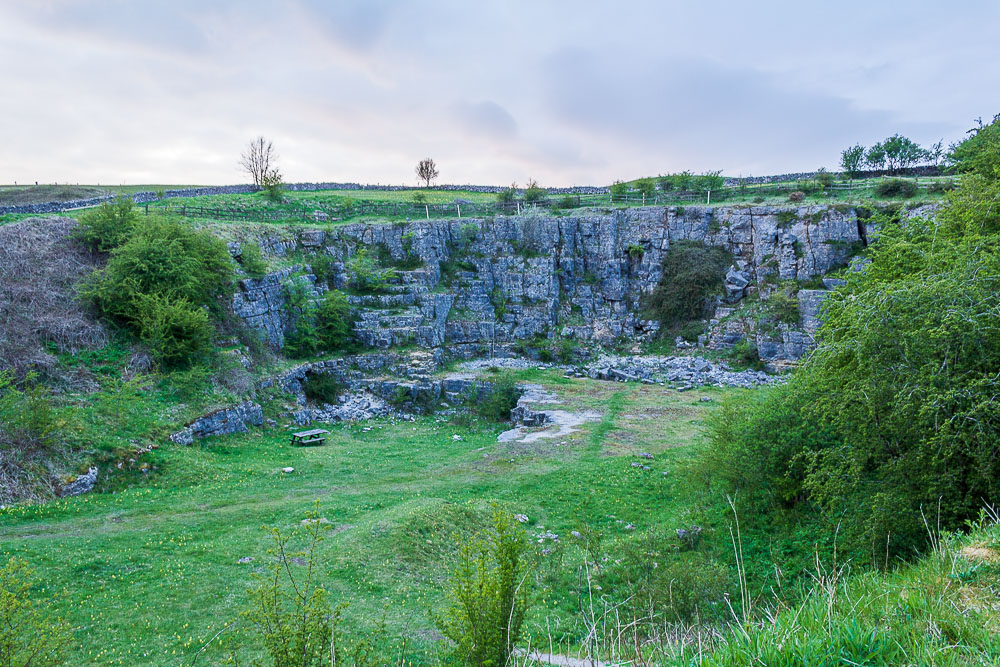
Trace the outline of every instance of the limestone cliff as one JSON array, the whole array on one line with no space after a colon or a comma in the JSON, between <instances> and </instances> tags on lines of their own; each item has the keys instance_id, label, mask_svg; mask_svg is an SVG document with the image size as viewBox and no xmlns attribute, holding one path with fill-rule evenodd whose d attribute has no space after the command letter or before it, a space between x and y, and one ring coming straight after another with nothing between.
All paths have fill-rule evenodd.
<instances>
[{"instance_id":1,"label":"limestone cliff","mask_svg":"<svg viewBox=\"0 0 1000 667\"><path fill-rule=\"evenodd\" d=\"M469 356L537 337L562 337L604 344L644 338L657 331L658 324L642 317L641 299L658 285L665 251L678 240L695 240L726 249L735 257L723 297L731 304L780 281L808 281L845 265L851 255L867 242L864 223L853 208L824 206L762 207L648 207L558 216L527 215L481 219L437 220L395 224L355 224L299 231L295 245L264 238L261 246L276 255L293 251L328 254L333 261L329 287L344 288L349 279L346 263L360 248L379 249L387 261L418 267L401 271L385 293L349 296L361 314L356 328L364 343L379 348L411 343L426 348L446 347L450 355ZM305 265L304 274L288 269L260 280L243 280L233 309L251 325L263 331L271 345L279 348L290 322L281 285L290 280L304 281L314 297L325 288ZM809 347L822 290L801 290L803 322L784 329L775 340L757 340L765 357L795 359ZM705 343L726 346L749 330L737 334L732 324L720 321Z\"/></svg>"}]
</instances>

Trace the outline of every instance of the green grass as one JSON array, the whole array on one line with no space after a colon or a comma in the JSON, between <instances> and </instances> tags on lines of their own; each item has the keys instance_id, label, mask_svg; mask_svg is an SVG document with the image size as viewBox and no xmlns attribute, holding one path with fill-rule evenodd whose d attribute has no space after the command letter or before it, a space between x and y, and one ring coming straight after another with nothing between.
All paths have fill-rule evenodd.
<instances>
[{"instance_id":1,"label":"green grass","mask_svg":"<svg viewBox=\"0 0 1000 667\"><path fill-rule=\"evenodd\" d=\"M631 435L643 439L643 449L658 453L657 467L670 468L701 436L701 417L711 411L692 394L667 394L660 388L565 379L553 385L566 409L607 408L620 419L645 405L663 403L688 414L680 443L660 436L672 415L644 421L641 432L621 431L614 416L560 440L504 444L496 442L497 426L481 425L459 429L431 416L412 423L375 422L335 426L324 448L292 448L284 427L201 442L189 448L165 445L147 456L156 474L130 473L135 485L120 491L0 510L0 559L15 555L27 559L44 576L37 593L58 595L52 609L75 628L70 664L179 664L233 618L244 605L251 572L262 565L266 540L263 525L294 526L313 505L336 526L322 548L322 577L334 600L350 600L346 621L351 628L370 629L387 603L389 633L408 637L410 658L419 664L433 664L439 651L428 611L438 605L457 544L479 527L490 499L530 517L529 533L541 525L562 535L584 526L604 532L610 545L627 534L611 515L642 528L676 513L682 500L662 474L637 474L622 451L612 451L612 443ZM573 589L547 590L529 625L533 634L540 634L546 619L564 618L565 642L577 641L568 621L577 609ZM215 643L201 657L208 665L224 657ZM578 561L571 546L563 556L568 564ZM256 559L251 565L236 562L245 555ZM296 468L291 476L279 472L287 465Z\"/></svg>"}]
</instances>

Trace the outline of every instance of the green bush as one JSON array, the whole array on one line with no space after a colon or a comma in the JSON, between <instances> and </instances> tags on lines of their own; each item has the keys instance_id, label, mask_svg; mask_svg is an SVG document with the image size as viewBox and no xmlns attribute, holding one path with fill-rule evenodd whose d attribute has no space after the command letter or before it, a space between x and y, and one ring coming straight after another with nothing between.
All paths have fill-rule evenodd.
<instances>
[{"instance_id":1,"label":"green bush","mask_svg":"<svg viewBox=\"0 0 1000 667\"><path fill-rule=\"evenodd\" d=\"M267 271L267 265L263 258L259 244L255 242L248 242L241 245L240 262L245 272L252 278L258 279L264 276Z\"/></svg>"},{"instance_id":2,"label":"green bush","mask_svg":"<svg viewBox=\"0 0 1000 667\"><path fill-rule=\"evenodd\" d=\"M524 201L527 203L538 203L545 199L547 193L546 193L545 189L541 188L535 180L531 179L526 186L524 194Z\"/></svg>"},{"instance_id":3,"label":"green bush","mask_svg":"<svg viewBox=\"0 0 1000 667\"><path fill-rule=\"evenodd\" d=\"M917 185L912 181L904 179L888 179L880 182L874 187L874 192L878 197L887 198L909 198L915 196L918 191Z\"/></svg>"},{"instance_id":4,"label":"green bush","mask_svg":"<svg viewBox=\"0 0 1000 667\"><path fill-rule=\"evenodd\" d=\"M162 218L149 218L124 244L114 249L105 268L95 272L81 287L81 293L106 316L124 325L143 341L153 347L159 361L169 366L188 364L207 351L214 330L206 309L220 313L233 288L233 264L225 244L208 233L193 230L174 221Z\"/></svg>"},{"instance_id":5,"label":"green bush","mask_svg":"<svg viewBox=\"0 0 1000 667\"><path fill-rule=\"evenodd\" d=\"M1000 114L997 114L990 123L984 124L980 121L977 126L970 131L967 138L952 146L946 158L951 167L957 172L974 174L982 178L991 179L996 179L1000 170Z\"/></svg>"},{"instance_id":6,"label":"green bush","mask_svg":"<svg viewBox=\"0 0 1000 667\"><path fill-rule=\"evenodd\" d=\"M744 498L759 498L762 505L798 512L799 526L839 524L840 547L860 559L884 563L887 556L908 556L927 544L922 512L931 514L944 530L956 529L976 516L984 499L1000 497L1000 462L994 449L1000 440L1000 412L996 408L1000 352L1000 214L995 209L1000 183L968 176L933 220L912 219L904 226L879 219L879 240L868 248L871 261L863 271L846 274L847 285L831 293L824 305L824 323L817 334L818 346L787 385L726 408L711 432L711 470Z\"/></svg>"},{"instance_id":7,"label":"green bush","mask_svg":"<svg viewBox=\"0 0 1000 667\"><path fill-rule=\"evenodd\" d=\"M374 294L384 292L388 289L390 282L396 278L396 271L392 268L383 268L376 259L372 257L366 248L359 248L355 254L347 261L347 268L349 275L348 285L359 292L369 294Z\"/></svg>"},{"instance_id":8,"label":"green bush","mask_svg":"<svg viewBox=\"0 0 1000 667\"><path fill-rule=\"evenodd\" d=\"M652 178L643 178L635 181L635 187L638 192L648 198L654 197L656 190L656 184Z\"/></svg>"},{"instance_id":9,"label":"green bush","mask_svg":"<svg viewBox=\"0 0 1000 667\"><path fill-rule=\"evenodd\" d=\"M738 366L756 370L763 370L763 364L759 357L757 347L750 341L744 338L727 350L727 357Z\"/></svg>"},{"instance_id":10,"label":"green bush","mask_svg":"<svg viewBox=\"0 0 1000 667\"><path fill-rule=\"evenodd\" d=\"M345 385L339 381L335 375L327 373L310 373L303 384L303 390L308 400L316 402L331 404L335 404L338 398L346 389Z\"/></svg>"},{"instance_id":11,"label":"green bush","mask_svg":"<svg viewBox=\"0 0 1000 667\"><path fill-rule=\"evenodd\" d=\"M494 507L491 524L488 530L475 536L471 541L462 543L459 553L459 564L454 572L447 595L448 605L436 620L440 631L455 644L456 658L464 664L480 667L503 667L507 664L521 635L524 618L531 604L533 581L531 577L534 567L530 560L530 547L526 536L509 513Z\"/></svg>"},{"instance_id":12,"label":"green bush","mask_svg":"<svg viewBox=\"0 0 1000 667\"><path fill-rule=\"evenodd\" d=\"M558 203L558 208L563 209L569 209L576 208L578 204L578 200L575 196L567 194L560 199Z\"/></svg>"},{"instance_id":13,"label":"green bush","mask_svg":"<svg viewBox=\"0 0 1000 667\"><path fill-rule=\"evenodd\" d=\"M620 181L615 181L610 188L610 194L615 198L624 198L628 194L629 188L628 183Z\"/></svg>"},{"instance_id":14,"label":"green bush","mask_svg":"<svg viewBox=\"0 0 1000 667\"><path fill-rule=\"evenodd\" d=\"M32 581L33 571L25 561L12 557L0 569L0 665L7 667L46 667L64 664L62 656L73 635L64 621L45 615L39 601L32 599L33 585Z\"/></svg>"},{"instance_id":15,"label":"green bush","mask_svg":"<svg viewBox=\"0 0 1000 667\"><path fill-rule=\"evenodd\" d=\"M13 372L9 370L0 372L0 443L9 447L17 446L22 449L48 448L55 444L61 423L54 411L49 391L38 379L35 373L29 372L23 380L23 389L19 389L14 380Z\"/></svg>"},{"instance_id":16,"label":"green bush","mask_svg":"<svg viewBox=\"0 0 1000 667\"><path fill-rule=\"evenodd\" d=\"M267 551L271 557L265 574L255 575L256 582L250 592L250 604L241 616L255 632L274 667L317 667L330 664L331 642L335 632L334 615L329 604L328 593L318 582L320 567L317 556L317 549L329 524L321 521L317 511L306 512L306 519L288 535L277 528L271 529L272 547ZM303 548L294 548L297 542L304 542ZM300 568L297 563L306 563Z\"/></svg>"},{"instance_id":17,"label":"green bush","mask_svg":"<svg viewBox=\"0 0 1000 667\"><path fill-rule=\"evenodd\" d=\"M330 290L325 295L316 312L316 327L321 343L326 351L335 351L347 348L354 340L354 312L343 293L337 290Z\"/></svg>"},{"instance_id":18,"label":"green bush","mask_svg":"<svg viewBox=\"0 0 1000 667\"><path fill-rule=\"evenodd\" d=\"M334 274L334 265L335 261L332 256L324 252L322 252L308 258L310 268L316 279L317 284L325 284L329 285L329 280Z\"/></svg>"},{"instance_id":19,"label":"green bush","mask_svg":"<svg viewBox=\"0 0 1000 667\"><path fill-rule=\"evenodd\" d=\"M92 250L99 252L108 252L121 245L129 238L139 219L138 213L134 209L133 199L123 194L110 201L104 202L100 207L81 216L74 236Z\"/></svg>"},{"instance_id":20,"label":"green bush","mask_svg":"<svg viewBox=\"0 0 1000 667\"><path fill-rule=\"evenodd\" d=\"M510 421L510 411L516 406L521 394L519 388L511 375L504 373L492 380L492 389L487 395L474 401L473 410L483 419L494 422Z\"/></svg>"},{"instance_id":21,"label":"green bush","mask_svg":"<svg viewBox=\"0 0 1000 667\"><path fill-rule=\"evenodd\" d=\"M679 241L671 245L664 257L661 278L656 288L645 300L644 310L649 318L658 320L665 332L685 322L705 317L716 293L721 292L726 270L732 261L732 256L723 249L706 246L702 243L690 241Z\"/></svg>"},{"instance_id":22,"label":"green bush","mask_svg":"<svg viewBox=\"0 0 1000 667\"><path fill-rule=\"evenodd\" d=\"M215 330L208 312L204 309L194 305L182 298L173 299L161 294L141 294L134 297L133 302L134 312L132 325L141 340L147 344L153 354L166 368L177 368L204 360L211 348L212 338Z\"/></svg>"},{"instance_id":23,"label":"green bush","mask_svg":"<svg viewBox=\"0 0 1000 667\"><path fill-rule=\"evenodd\" d=\"M515 183L497 193L496 199L498 203L505 205L511 205L516 201L517 187Z\"/></svg>"},{"instance_id":24,"label":"green bush","mask_svg":"<svg viewBox=\"0 0 1000 667\"><path fill-rule=\"evenodd\" d=\"M782 287L771 294L766 301L768 311L777 321L788 324L798 324L800 320L800 316L798 300L794 286L786 284Z\"/></svg>"},{"instance_id":25,"label":"green bush","mask_svg":"<svg viewBox=\"0 0 1000 667\"><path fill-rule=\"evenodd\" d=\"M354 330L355 314L345 295L338 290L328 290L317 307L311 303L305 284L295 281L285 285L286 307L290 313L291 330L285 338L284 350L287 355L294 358L312 357L321 352L335 352L349 350L356 341Z\"/></svg>"}]
</instances>

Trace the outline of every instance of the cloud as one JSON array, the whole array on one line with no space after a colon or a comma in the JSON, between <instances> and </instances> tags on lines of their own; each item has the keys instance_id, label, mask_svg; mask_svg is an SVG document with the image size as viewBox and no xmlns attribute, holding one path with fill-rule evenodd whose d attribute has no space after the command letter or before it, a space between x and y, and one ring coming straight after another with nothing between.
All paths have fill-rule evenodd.
<instances>
[{"instance_id":1,"label":"cloud","mask_svg":"<svg viewBox=\"0 0 1000 667\"><path fill-rule=\"evenodd\" d=\"M157 181L223 183L242 179L234 163L245 141L260 133L275 139L287 179L412 183L415 160L431 154L441 167L442 181L502 183L533 177L546 184L584 184L685 169L760 174L835 166L842 147L901 132L922 143L958 139L976 116L990 117L1000 109L1000 55L992 44L1000 28L1000 4L971 0L961 10L927 1L906 6L845 0L836 9L781 0L723 6L635 0L627 17L610 12L606 3L579 0L569 12L561 4L513 0L498 6L442 0L414 4L388 0L260 0L203 2L194 0L41 0L0 4L0 91L0 181Z\"/></svg>"},{"instance_id":2,"label":"cloud","mask_svg":"<svg viewBox=\"0 0 1000 667\"><path fill-rule=\"evenodd\" d=\"M495 102L487 100L478 103L460 102L453 105L453 113L455 118L468 134L498 140L509 140L516 136L518 130L517 123L508 111Z\"/></svg>"}]
</instances>

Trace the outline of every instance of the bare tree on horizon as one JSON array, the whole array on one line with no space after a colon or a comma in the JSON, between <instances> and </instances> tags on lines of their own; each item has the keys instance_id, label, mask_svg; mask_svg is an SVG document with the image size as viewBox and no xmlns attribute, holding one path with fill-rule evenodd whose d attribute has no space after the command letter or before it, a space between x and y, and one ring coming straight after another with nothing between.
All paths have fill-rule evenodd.
<instances>
[{"instance_id":1,"label":"bare tree on horizon","mask_svg":"<svg viewBox=\"0 0 1000 667\"><path fill-rule=\"evenodd\" d=\"M430 187L431 181L437 178L439 174L433 159L429 157L419 161L416 170L416 174L419 180L423 182L426 187Z\"/></svg>"},{"instance_id":2,"label":"bare tree on horizon","mask_svg":"<svg viewBox=\"0 0 1000 667\"><path fill-rule=\"evenodd\" d=\"M276 163L278 157L271 141L260 136L250 142L245 150L241 155L240 165L244 172L251 176L256 187L260 188L264 187L270 176L278 173L277 167L271 163Z\"/></svg>"}]
</instances>

